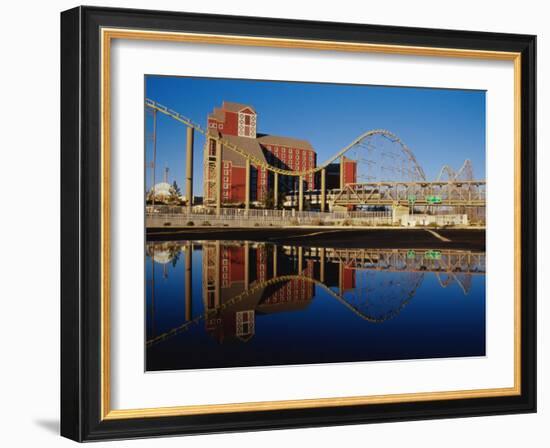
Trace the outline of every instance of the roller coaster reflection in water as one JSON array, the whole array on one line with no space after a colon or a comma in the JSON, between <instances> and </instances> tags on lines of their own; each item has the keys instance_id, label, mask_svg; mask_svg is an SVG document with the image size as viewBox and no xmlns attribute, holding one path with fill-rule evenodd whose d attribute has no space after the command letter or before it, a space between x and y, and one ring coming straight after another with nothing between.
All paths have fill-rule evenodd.
<instances>
[{"instance_id":1,"label":"roller coaster reflection in water","mask_svg":"<svg viewBox=\"0 0 550 448\"><path fill-rule=\"evenodd\" d=\"M466 250L378 249L352 249L281 246L263 243L219 241L181 241L177 242L148 242L147 253L150 265L148 279L147 347L161 346L199 328L217 342L247 342L255 336L257 316L306 310L318 295L326 297L347 313L348 318L376 325L392 320L411 302L427 276L437 279L438 288L449 288L462 297L469 295L475 276L484 282L485 268L485 253ZM185 278L177 281L179 288L167 295L163 285L182 258ZM173 309L174 294L181 310L178 319L158 320L155 316L168 306ZM201 256L199 263L193 262L193 250ZM197 303L197 289L202 297L202 303ZM200 276L201 287L197 288L196 276ZM159 279L159 267L163 271Z\"/></svg>"}]
</instances>

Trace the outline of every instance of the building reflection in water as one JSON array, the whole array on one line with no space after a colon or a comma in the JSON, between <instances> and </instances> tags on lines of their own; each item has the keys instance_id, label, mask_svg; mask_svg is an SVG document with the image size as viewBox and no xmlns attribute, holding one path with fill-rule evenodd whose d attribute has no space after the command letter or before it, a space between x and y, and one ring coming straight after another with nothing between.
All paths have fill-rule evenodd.
<instances>
[{"instance_id":1,"label":"building reflection in water","mask_svg":"<svg viewBox=\"0 0 550 448\"><path fill-rule=\"evenodd\" d=\"M306 308L314 295L314 283L310 281L314 276L314 259L303 257L303 248L294 248L300 255L279 253L279 248L274 245L244 243L232 245L218 243L203 245L203 284L205 315L205 323L207 331L220 342L233 337L246 341L254 335L256 314L267 314L286 311L293 311Z\"/></svg>"},{"instance_id":2,"label":"building reflection in water","mask_svg":"<svg viewBox=\"0 0 550 448\"><path fill-rule=\"evenodd\" d=\"M164 344L171 339L197 327L211 339L220 344L249 342L256 334L259 316L305 311L318 296L329 297L355 319L363 320L367 324L382 324L394 318L414 297L426 275L433 275L443 291L452 285L458 286L463 295L468 295L474 276L485 276L485 253L464 250L352 249L281 246L265 243L219 241L180 241L176 242L149 242L146 249L148 262L147 309L147 348ZM184 298L185 306L177 324L157 329L158 309L161 300L175 300ZM174 268L181 265L185 278L170 279L170 265ZM176 282L160 289L159 282ZM200 285L192 280L200 275ZM193 262L193 253L201 258ZM201 304L192 303L201 296Z\"/></svg>"}]
</instances>

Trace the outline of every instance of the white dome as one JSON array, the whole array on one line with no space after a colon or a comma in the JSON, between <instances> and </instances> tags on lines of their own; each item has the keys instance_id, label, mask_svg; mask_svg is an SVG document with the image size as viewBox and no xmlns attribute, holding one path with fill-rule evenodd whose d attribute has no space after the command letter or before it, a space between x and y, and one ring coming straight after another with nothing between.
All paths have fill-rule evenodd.
<instances>
[{"instance_id":1,"label":"white dome","mask_svg":"<svg viewBox=\"0 0 550 448\"><path fill-rule=\"evenodd\" d=\"M156 196L170 196L170 193L171 185L167 183L163 182L159 183L157 183L154 188L155 197ZM152 188L151 193L153 190Z\"/></svg>"},{"instance_id":2,"label":"white dome","mask_svg":"<svg viewBox=\"0 0 550 448\"><path fill-rule=\"evenodd\" d=\"M153 258L156 263L163 264L167 264L171 262L173 258L169 250L163 250L161 251L155 251L154 254Z\"/></svg>"}]
</instances>

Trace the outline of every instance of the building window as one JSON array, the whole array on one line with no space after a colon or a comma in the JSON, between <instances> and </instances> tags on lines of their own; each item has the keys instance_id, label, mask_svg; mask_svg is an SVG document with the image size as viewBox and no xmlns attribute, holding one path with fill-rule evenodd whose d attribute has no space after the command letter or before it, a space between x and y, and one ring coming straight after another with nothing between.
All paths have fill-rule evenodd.
<instances>
[{"instance_id":1,"label":"building window","mask_svg":"<svg viewBox=\"0 0 550 448\"><path fill-rule=\"evenodd\" d=\"M240 311L236 313L236 336L242 337L245 336L249 336L254 334L254 310L248 310L246 311Z\"/></svg>"},{"instance_id":2,"label":"building window","mask_svg":"<svg viewBox=\"0 0 550 448\"><path fill-rule=\"evenodd\" d=\"M216 154L216 141L213 139L211 139L210 142L209 151L209 155L211 156L215 156Z\"/></svg>"},{"instance_id":3,"label":"building window","mask_svg":"<svg viewBox=\"0 0 550 448\"><path fill-rule=\"evenodd\" d=\"M256 137L256 115L254 114L238 113L238 135L248 137Z\"/></svg>"}]
</instances>

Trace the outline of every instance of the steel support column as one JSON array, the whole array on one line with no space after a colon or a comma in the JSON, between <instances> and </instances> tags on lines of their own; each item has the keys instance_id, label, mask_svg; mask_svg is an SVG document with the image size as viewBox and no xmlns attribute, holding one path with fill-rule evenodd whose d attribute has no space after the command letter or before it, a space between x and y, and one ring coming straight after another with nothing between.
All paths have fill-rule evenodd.
<instances>
[{"instance_id":1,"label":"steel support column","mask_svg":"<svg viewBox=\"0 0 550 448\"><path fill-rule=\"evenodd\" d=\"M188 322L192 320L192 245L190 244L186 247L185 258L185 320Z\"/></svg>"},{"instance_id":2,"label":"steel support column","mask_svg":"<svg viewBox=\"0 0 550 448\"><path fill-rule=\"evenodd\" d=\"M220 142L216 140L216 190L217 188L216 197L216 211L217 215L220 215L221 211L222 193L223 189L222 180L222 146Z\"/></svg>"},{"instance_id":3,"label":"steel support column","mask_svg":"<svg viewBox=\"0 0 550 448\"><path fill-rule=\"evenodd\" d=\"M249 271L250 273L249 266L249 243L247 240L244 244L244 286L245 290L249 290Z\"/></svg>"},{"instance_id":4,"label":"steel support column","mask_svg":"<svg viewBox=\"0 0 550 448\"><path fill-rule=\"evenodd\" d=\"M340 189L341 191L344 187L344 156L340 157Z\"/></svg>"},{"instance_id":5,"label":"steel support column","mask_svg":"<svg viewBox=\"0 0 550 448\"><path fill-rule=\"evenodd\" d=\"M303 211L304 196L303 195L303 186L304 180L303 176L299 176L299 210L300 212Z\"/></svg>"},{"instance_id":6,"label":"steel support column","mask_svg":"<svg viewBox=\"0 0 550 448\"><path fill-rule=\"evenodd\" d=\"M323 248L320 248L320 280L323 284L325 281L325 262L326 254L326 250L323 246Z\"/></svg>"},{"instance_id":7,"label":"steel support column","mask_svg":"<svg viewBox=\"0 0 550 448\"><path fill-rule=\"evenodd\" d=\"M152 205L154 210L155 206L156 186L156 164L157 142L157 113L156 109L153 109L153 151L152 172Z\"/></svg>"},{"instance_id":8,"label":"steel support column","mask_svg":"<svg viewBox=\"0 0 550 448\"><path fill-rule=\"evenodd\" d=\"M194 140L194 129L191 127L187 127L186 144L186 189L187 209L189 213L191 212L193 203L193 162Z\"/></svg>"},{"instance_id":9,"label":"steel support column","mask_svg":"<svg viewBox=\"0 0 550 448\"><path fill-rule=\"evenodd\" d=\"M273 175L274 183L274 209L277 209L278 205L278 185L279 187L278 173L276 172L274 172L274 177Z\"/></svg>"},{"instance_id":10,"label":"steel support column","mask_svg":"<svg viewBox=\"0 0 550 448\"><path fill-rule=\"evenodd\" d=\"M221 265L220 261L221 255L221 247L219 239L215 244L215 256L214 265L215 279L214 284L215 288L214 293L214 301L215 309L218 310L221 304L221 287L220 283L221 271L220 267Z\"/></svg>"},{"instance_id":11,"label":"steel support column","mask_svg":"<svg viewBox=\"0 0 550 448\"><path fill-rule=\"evenodd\" d=\"M273 245L273 278L276 278L278 274L277 266L278 264L278 247L277 245Z\"/></svg>"},{"instance_id":12,"label":"steel support column","mask_svg":"<svg viewBox=\"0 0 550 448\"><path fill-rule=\"evenodd\" d=\"M245 209L247 214L250 206L250 204L250 172L251 168L249 159L246 159L245 180Z\"/></svg>"},{"instance_id":13,"label":"steel support column","mask_svg":"<svg viewBox=\"0 0 550 448\"><path fill-rule=\"evenodd\" d=\"M324 167L321 171L321 195L320 210L321 212L325 212L326 208L326 170Z\"/></svg>"},{"instance_id":14,"label":"steel support column","mask_svg":"<svg viewBox=\"0 0 550 448\"><path fill-rule=\"evenodd\" d=\"M343 288L344 282L344 272L343 263L339 263L338 266L338 290L341 296L342 295L344 294Z\"/></svg>"}]
</instances>

